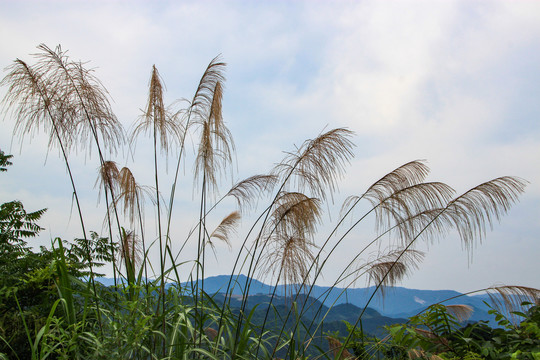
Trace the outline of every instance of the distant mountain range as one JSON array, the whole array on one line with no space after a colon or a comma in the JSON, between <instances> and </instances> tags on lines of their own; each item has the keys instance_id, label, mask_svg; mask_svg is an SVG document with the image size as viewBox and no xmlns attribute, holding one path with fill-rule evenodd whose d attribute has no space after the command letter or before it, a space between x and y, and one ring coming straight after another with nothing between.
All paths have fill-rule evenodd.
<instances>
[{"instance_id":1,"label":"distant mountain range","mask_svg":"<svg viewBox=\"0 0 540 360\"><path fill-rule=\"evenodd\" d=\"M407 318L415 315L429 306L454 297L458 297L443 303L446 304L462 304L471 306L474 311L471 321L487 320L492 317L486 312L490 309L484 302L486 300L485 296L465 296L454 290L422 290L399 287L384 288L384 298L380 293L375 295L368 306L384 316L395 318ZM363 309L376 288L374 287L346 289L335 287L320 286L314 285L309 296L329 307L341 304L351 304ZM227 274L206 278L204 282L205 291L209 294L222 293L226 291L230 278ZM249 291L249 295L268 295L273 293L274 287L253 279ZM236 283L232 291L232 295L242 295L248 277L241 275L234 279ZM282 284L274 291L277 296L285 296L285 288ZM306 290L304 294L308 295Z\"/></svg>"},{"instance_id":2,"label":"distant mountain range","mask_svg":"<svg viewBox=\"0 0 540 360\"><path fill-rule=\"evenodd\" d=\"M373 309L381 316L401 319L416 315L430 305L452 298L458 297L443 303L446 304L462 304L471 306L474 311L471 321L488 320L492 318L487 312L490 308L483 302L489 299L484 295L472 296L465 296L454 290L422 290L399 287L384 288L384 298L379 294L375 295L369 304L369 308ZM353 305L357 308L363 309L374 291L375 287L345 289L336 287L319 286L315 285L309 294L303 290L303 295L308 295L315 301L319 302L328 308L337 308L336 305ZM252 278L249 290L249 303L263 302L275 291L275 296L282 299L278 301L274 298L273 305L280 304L279 301L286 301L285 287L281 284L275 288ZM230 279L229 275L221 275L204 279L204 291L209 294L223 294L227 289ZM233 278L233 285L229 293L236 296L241 297L246 287L247 277L242 275ZM103 278L99 280L105 285L112 285L112 279ZM350 307L351 313L356 312ZM182 285L188 286L188 283Z\"/></svg>"}]
</instances>

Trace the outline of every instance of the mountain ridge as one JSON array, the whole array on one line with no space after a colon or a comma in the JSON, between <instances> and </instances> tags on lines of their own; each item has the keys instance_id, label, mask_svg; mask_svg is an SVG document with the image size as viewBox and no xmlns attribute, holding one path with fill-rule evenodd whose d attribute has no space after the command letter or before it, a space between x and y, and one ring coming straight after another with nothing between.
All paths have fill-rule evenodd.
<instances>
[{"instance_id":1,"label":"mountain ridge","mask_svg":"<svg viewBox=\"0 0 540 360\"><path fill-rule=\"evenodd\" d=\"M367 305L378 312L383 316L394 318L407 318L415 315L431 305L444 301L445 304L462 304L471 306L474 311L470 320L474 321L491 319L487 312L489 308L483 301L487 299L484 295L476 296L465 295L454 290L431 290L411 289L403 287L386 287L384 299L380 293L376 294L371 301L367 304L375 288L374 286L362 288L345 288L314 285L311 290L305 290L301 293L307 295L327 306L331 307L343 304L351 304L362 309ZM232 282L230 275L222 275L212 276L204 279L204 291L209 294L226 293L230 280L232 285L227 293L237 296L243 296L248 280L247 276L241 274L233 277ZM252 278L249 290L249 296L260 295L270 296L275 292L275 296L285 297L285 285L279 285L275 287ZM112 285L112 279L104 278L98 280L105 285ZM190 286L191 282L184 282L181 286ZM289 289L294 289L296 285L288 285Z\"/></svg>"}]
</instances>

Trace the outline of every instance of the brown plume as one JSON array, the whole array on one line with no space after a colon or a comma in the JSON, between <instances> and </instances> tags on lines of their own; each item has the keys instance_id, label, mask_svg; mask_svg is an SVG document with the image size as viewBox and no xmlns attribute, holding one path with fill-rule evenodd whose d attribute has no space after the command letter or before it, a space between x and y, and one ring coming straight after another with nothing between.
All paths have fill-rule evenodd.
<instances>
[{"instance_id":1,"label":"brown plume","mask_svg":"<svg viewBox=\"0 0 540 360\"><path fill-rule=\"evenodd\" d=\"M230 236L231 232L235 231L238 224L241 218L239 211L234 211L225 217L208 238L207 243L214 247L213 242L212 244L212 239L217 239L224 242L231 248Z\"/></svg>"},{"instance_id":2,"label":"brown plume","mask_svg":"<svg viewBox=\"0 0 540 360\"><path fill-rule=\"evenodd\" d=\"M425 254L421 251L410 249L394 249L396 250L391 250L386 254L378 254L375 260L369 262L361 267L357 271L364 268L368 276L368 284L382 285L380 289L381 295L385 296L385 286L394 286L413 270L418 268L420 263L423 259Z\"/></svg>"},{"instance_id":3,"label":"brown plume","mask_svg":"<svg viewBox=\"0 0 540 360\"><path fill-rule=\"evenodd\" d=\"M42 44L37 47L41 52L33 55L38 59L36 66L37 71L47 77L47 85L54 88L56 109L71 123L69 135L73 137L72 143L79 145L83 150L91 151L90 143L93 141L101 150L107 150L111 152L116 152L118 148L125 140L124 130L111 109L108 92L94 74L93 70L85 68L82 62L71 61L67 55L67 51L62 51L60 44L53 50Z\"/></svg>"},{"instance_id":4,"label":"brown plume","mask_svg":"<svg viewBox=\"0 0 540 360\"><path fill-rule=\"evenodd\" d=\"M241 211L245 208L250 206L253 200L259 198L262 192L271 191L277 182L277 177L274 175L254 175L235 184L225 196L231 196L235 198Z\"/></svg>"},{"instance_id":5,"label":"brown plume","mask_svg":"<svg viewBox=\"0 0 540 360\"><path fill-rule=\"evenodd\" d=\"M462 322L468 320L472 315L474 311L472 307L468 305L460 304L457 304L453 305L445 305L447 312L453 316L460 322Z\"/></svg>"},{"instance_id":6,"label":"brown plume","mask_svg":"<svg viewBox=\"0 0 540 360\"><path fill-rule=\"evenodd\" d=\"M120 174L116 164L114 161L104 161L99 169L98 176L95 183L95 187L99 187L98 200L99 201L102 189L104 189L110 193L115 195L115 197L118 192L118 185Z\"/></svg>"},{"instance_id":7,"label":"brown plume","mask_svg":"<svg viewBox=\"0 0 540 360\"><path fill-rule=\"evenodd\" d=\"M152 187L139 185L136 181L130 169L124 166L119 172L118 181L118 191L116 197L116 202L123 206L124 216L127 216L132 225L139 214L139 213L144 214L144 205L146 197L152 200L151 193Z\"/></svg>"},{"instance_id":8,"label":"brown plume","mask_svg":"<svg viewBox=\"0 0 540 360\"><path fill-rule=\"evenodd\" d=\"M140 118L139 123L133 130L131 136L131 141L134 142L137 136L141 133L149 133L159 139L160 149L167 156L172 145L180 142L185 133L181 123L177 117L171 115L164 103L163 98L164 88L161 77L155 65L153 65L149 86L149 91L147 103L144 113Z\"/></svg>"},{"instance_id":9,"label":"brown plume","mask_svg":"<svg viewBox=\"0 0 540 360\"><path fill-rule=\"evenodd\" d=\"M354 155L352 150L354 146L350 139L354 132L344 128L337 128L329 131L320 135L315 139L305 141L295 153L288 153L284 160L274 168L273 173L279 176L292 188L295 184L298 191L302 192L307 189L316 197L324 201L329 193L331 197L336 189L336 181L344 174L345 166L351 159ZM288 180L291 179L292 183Z\"/></svg>"},{"instance_id":10,"label":"brown plume","mask_svg":"<svg viewBox=\"0 0 540 360\"><path fill-rule=\"evenodd\" d=\"M326 338L328 342L329 347L329 351L333 353L333 356L335 360L340 360L355 359L355 358L348 350L344 348L342 343L338 340L332 337L328 336Z\"/></svg>"}]
</instances>

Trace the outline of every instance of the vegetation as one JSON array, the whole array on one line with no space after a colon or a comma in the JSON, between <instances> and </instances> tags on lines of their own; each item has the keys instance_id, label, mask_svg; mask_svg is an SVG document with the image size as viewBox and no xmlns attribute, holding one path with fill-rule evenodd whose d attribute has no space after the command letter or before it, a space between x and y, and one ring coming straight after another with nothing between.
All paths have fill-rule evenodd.
<instances>
[{"instance_id":1,"label":"vegetation","mask_svg":"<svg viewBox=\"0 0 540 360\"><path fill-rule=\"evenodd\" d=\"M512 313L522 319L518 326L514 324L496 309L490 311L497 319L499 327L493 329L483 321L464 325L463 321L470 315L471 309L463 305L457 305L445 306L441 304L431 305L424 313L410 318L406 324L400 324L387 327L388 335L383 339L367 336L357 329L352 329L351 325L347 324L353 335L346 346L352 350L355 358L366 358L374 356L383 356L390 359L494 359L537 359L540 355L540 309L537 305L530 307L526 313L520 312ZM341 345L338 339L332 339L334 343ZM342 352L353 356L347 349ZM524 306L533 305L529 303L523 303Z\"/></svg>"},{"instance_id":2,"label":"vegetation","mask_svg":"<svg viewBox=\"0 0 540 360\"><path fill-rule=\"evenodd\" d=\"M410 320L409 324L390 327L387 339L375 340L376 348L365 347L372 339L362 334L362 320L368 313L367 304L341 340L329 336L329 346L320 346L322 327L330 309L322 307L324 296L317 302L304 301L342 243L369 215L375 219L378 230L369 243L359 244L355 258L343 267L341 276L335 280L334 286L348 287L361 277L376 285L372 297L393 285L418 266L424 254L414 247L419 241L432 241L455 229L468 250L485 235L486 229L508 211L527 185L523 179L505 176L483 183L456 197L452 188L441 182L425 182L429 169L423 161L410 161L373 183L365 192L349 197L329 234L325 235L317 231L323 220L323 211L353 155L352 131L341 127L322 133L290 152L267 174L255 175L237 183L220 198L220 179L231 171L235 146L222 115L225 63L215 57L206 68L194 94L182 109L164 105L162 80L155 65L151 70L147 105L128 137L111 109L107 91L84 63L72 61L60 47L52 49L40 44L33 65L17 58L0 84L6 88L4 111L15 122L14 135L23 138L44 131L50 148L57 148L66 165L81 227L81 237L70 242L55 238L50 249L42 248L36 254L25 242L42 230L37 223L46 210L27 212L18 200L1 205L0 282L0 356L10 359L165 359L204 358L218 359L289 358L343 358L352 354L346 349L352 345L354 356L420 357L525 356L538 353L538 309L532 307L519 328L500 318L503 329L490 329L488 354L480 337L488 329L484 323L461 329L448 307L440 305ZM106 203L106 237L88 231L79 200L76 180L71 172L69 155L74 149L89 153L94 147L99 159L98 185ZM242 214L255 208L254 200L268 200L236 251L236 262L222 300L205 291L205 271L216 240L229 243ZM194 183L199 195L196 227L184 234L172 233L173 212L187 138L198 138ZM146 133L153 141L154 177L153 187L139 185L129 167L119 169L111 157L128 142L133 144ZM261 313L248 304L252 277L267 276L275 283L288 286L288 303L279 306L272 303ZM504 305L513 306L516 299L534 302L539 298L540 290L516 286L488 288ZM159 176L162 171L160 152L176 158L175 177L168 194ZM239 205L212 230L209 226L213 212L227 197L235 199ZM115 286L101 286L99 268L112 263ZM155 210L156 233L145 225L145 200L150 200ZM196 259L183 259L186 242L197 244ZM240 287L244 297L232 308L233 288ZM6 171L12 157L1 152L0 169ZM155 251L159 256L159 264L151 264L149 253ZM245 283L237 282L239 274L248 275Z\"/></svg>"}]
</instances>

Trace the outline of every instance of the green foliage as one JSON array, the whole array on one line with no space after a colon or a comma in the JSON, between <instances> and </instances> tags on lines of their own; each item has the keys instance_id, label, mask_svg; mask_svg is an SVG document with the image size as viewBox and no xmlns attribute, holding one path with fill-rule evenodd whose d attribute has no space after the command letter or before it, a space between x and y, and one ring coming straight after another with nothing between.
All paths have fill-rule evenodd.
<instances>
[{"instance_id":1,"label":"green foliage","mask_svg":"<svg viewBox=\"0 0 540 360\"><path fill-rule=\"evenodd\" d=\"M52 303L57 299L54 282L54 272L50 265L54 257L53 253L43 247L40 252L35 253L25 248L23 253L19 248L12 247L13 251L4 251L0 257L0 271L2 275L0 279L0 336L8 342L9 346L4 343L0 343L0 352L13 355L13 353L18 354L21 359L30 358L27 336L24 321L32 332L37 332L45 323Z\"/></svg>"},{"instance_id":2,"label":"green foliage","mask_svg":"<svg viewBox=\"0 0 540 360\"><path fill-rule=\"evenodd\" d=\"M63 247L65 251L66 262L70 273L77 277L88 277L90 274L90 267L94 270L112 262L113 256L113 250L107 237L102 237L97 233L91 230L90 237L86 239L76 238L71 242L63 241ZM94 271L93 274L99 277L104 275ZM113 245L114 249L118 249L116 245Z\"/></svg>"},{"instance_id":3,"label":"green foliage","mask_svg":"<svg viewBox=\"0 0 540 360\"><path fill-rule=\"evenodd\" d=\"M10 202L4 203L0 205L0 254L5 254L14 252L23 253L27 251L25 239L36 236L42 229L36 222L41 218L47 209L43 209L32 212L27 212L24 208L23 204L19 201L15 200ZM4 172L8 170L5 166L13 165L9 160L13 155L7 155L0 149L0 171Z\"/></svg>"},{"instance_id":4,"label":"green foliage","mask_svg":"<svg viewBox=\"0 0 540 360\"><path fill-rule=\"evenodd\" d=\"M30 357L26 329L27 325L34 329L39 328L44 324L49 310L48 302L54 302L54 293L51 288L53 281L52 273L48 266L52 258L52 253L44 248L38 253L33 253L28 246L26 240L37 235L43 229L36 223L47 210L44 209L28 213L20 201L11 201L0 205L0 337L5 341L0 341L0 353L9 354L18 354L22 358ZM6 171L5 166L12 165L9 160L12 156L0 151L0 171ZM22 314L26 320L26 325L21 316Z\"/></svg>"},{"instance_id":5,"label":"green foliage","mask_svg":"<svg viewBox=\"0 0 540 360\"><path fill-rule=\"evenodd\" d=\"M13 164L8 160L10 159L14 156L12 155L6 155L0 148L0 172L4 172L7 171L6 165L7 166L9 166Z\"/></svg>"},{"instance_id":6,"label":"green foliage","mask_svg":"<svg viewBox=\"0 0 540 360\"><path fill-rule=\"evenodd\" d=\"M540 354L540 307L532 306L525 312L515 312L514 314L522 318L522 322L517 326L513 325L505 316L495 309L489 311L494 315L499 327L493 329L484 321L468 324L464 326L442 305L433 305L422 314L411 318L407 324L396 325L388 328L390 338L386 344L385 355L391 358L405 359L412 354L428 358L435 355L444 359L536 359Z\"/></svg>"},{"instance_id":7,"label":"green foliage","mask_svg":"<svg viewBox=\"0 0 540 360\"><path fill-rule=\"evenodd\" d=\"M347 328L347 332L352 334L347 347L351 348L355 356L360 359L365 359L373 357L379 349L380 343L379 339L374 336L369 335L364 333L364 331L356 327L345 321L345 324Z\"/></svg>"},{"instance_id":8,"label":"green foliage","mask_svg":"<svg viewBox=\"0 0 540 360\"><path fill-rule=\"evenodd\" d=\"M4 251L9 252L8 247L12 247L13 250L24 252L26 247L26 243L24 239L30 238L35 236L43 229L35 223L45 213L46 209L43 209L32 212L27 212L24 208L23 204L19 201L11 201L0 205L0 251Z\"/></svg>"},{"instance_id":9,"label":"green foliage","mask_svg":"<svg viewBox=\"0 0 540 360\"><path fill-rule=\"evenodd\" d=\"M42 247L36 253L28 245L27 240L37 236L42 229L37 223L47 209L27 213L21 201L12 201L0 205L0 275L0 339L0 352L8 358L44 358L46 353L54 358L64 346L73 347L73 339L68 339L68 328L64 326L66 310L58 313L61 317L57 317L57 306L60 302L65 310L68 303L64 297L59 300L58 295L77 288L68 278L88 276L90 264L85 249L91 249L90 261L96 268L112 260L107 238L101 238L95 233L91 233L91 239L75 239L73 244L56 240L60 246L51 250ZM12 158L0 152L1 166L12 165L7 159ZM71 314L82 309L76 309L72 298L71 303ZM71 327L77 326L74 314ZM64 278L63 286L58 287L59 281ZM55 344L48 348L44 344L48 343ZM67 245L65 249L63 243Z\"/></svg>"}]
</instances>

